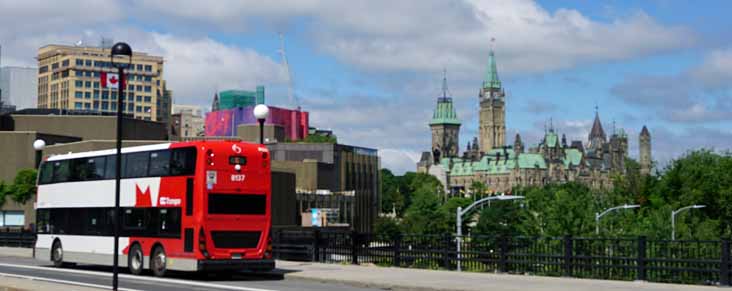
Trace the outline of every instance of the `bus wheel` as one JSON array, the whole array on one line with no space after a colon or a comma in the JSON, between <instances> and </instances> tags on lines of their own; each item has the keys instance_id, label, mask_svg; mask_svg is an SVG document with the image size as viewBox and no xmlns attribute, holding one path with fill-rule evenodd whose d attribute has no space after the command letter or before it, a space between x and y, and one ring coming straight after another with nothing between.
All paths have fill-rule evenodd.
<instances>
[{"instance_id":1,"label":"bus wheel","mask_svg":"<svg viewBox=\"0 0 732 291\"><path fill-rule=\"evenodd\" d=\"M138 244L134 244L128 253L128 266L130 273L136 275L140 275L143 270L143 261L144 259L142 251Z\"/></svg>"},{"instance_id":2,"label":"bus wheel","mask_svg":"<svg viewBox=\"0 0 732 291\"><path fill-rule=\"evenodd\" d=\"M150 259L150 267L154 275L158 277L164 277L167 270L167 257L164 250L161 246L157 246L153 251L152 255Z\"/></svg>"},{"instance_id":3,"label":"bus wheel","mask_svg":"<svg viewBox=\"0 0 732 291\"><path fill-rule=\"evenodd\" d=\"M63 260L63 249L61 244L60 241L56 240L53 244L51 252L51 258L54 267L61 267L64 265Z\"/></svg>"}]
</instances>

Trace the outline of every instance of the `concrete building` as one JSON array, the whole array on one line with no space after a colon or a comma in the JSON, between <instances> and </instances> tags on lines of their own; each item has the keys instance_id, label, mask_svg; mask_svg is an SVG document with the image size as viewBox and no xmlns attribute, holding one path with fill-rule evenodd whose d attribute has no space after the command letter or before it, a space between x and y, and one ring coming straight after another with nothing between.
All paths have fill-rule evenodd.
<instances>
[{"instance_id":1,"label":"concrete building","mask_svg":"<svg viewBox=\"0 0 732 291\"><path fill-rule=\"evenodd\" d=\"M178 140L193 137L203 137L205 133L205 124L203 114L203 108L191 105L182 105L174 104L172 107L171 124L170 122L171 132L171 140Z\"/></svg>"},{"instance_id":2,"label":"concrete building","mask_svg":"<svg viewBox=\"0 0 732 291\"><path fill-rule=\"evenodd\" d=\"M28 67L16 67L9 66L0 68L0 102L7 106L13 106L17 109L34 108L37 106L37 69Z\"/></svg>"},{"instance_id":3,"label":"concrete building","mask_svg":"<svg viewBox=\"0 0 732 291\"><path fill-rule=\"evenodd\" d=\"M455 194L473 191L473 183L478 182L484 184L492 192L507 192L518 186L534 186L575 181L585 184L593 188L612 188L611 175L625 173L625 160L628 155L628 137L622 128L613 131L608 139L597 111L585 146L582 141L568 142L565 136L559 134L550 124L538 145L527 149L520 135L516 134L513 145L506 145L506 96L498 74L495 55L492 49L488 59L488 69L478 97L479 109L479 135L470 142L461 156L453 148L459 135L459 122L451 101L444 92L438 100L432 119L429 124L432 131L432 150L423 153L416 171L433 175L444 184L447 192ZM648 172L650 157L650 136L645 126L641 136L641 162L644 172Z\"/></svg>"},{"instance_id":4,"label":"concrete building","mask_svg":"<svg viewBox=\"0 0 732 291\"><path fill-rule=\"evenodd\" d=\"M9 114L0 115L0 153L12 153L3 156L3 163L0 163L0 181L11 183L19 170L36 168L43 155L94 150L114 147L116 134L116 117L110 114L97 113L97 115L79 115L85 112L78 112L56 109L28 109ZM123 135L126 140L125 146L165 142L167 138L166 126L161 123L136 119L129 116L124 119ZM21 205L7 199L0 207L0 215L9 214L14 223L21 221L26 227L35 222L35 213L32 202ZM36 152L32 146L35 139L43 139L48 146L42 153Z\"/></svg>"},{"instance_id":5,"label":"concrete building","mask_svg":"<svg viewBox=\"0 0 732 291\"><path fill-rule=\"evenodd\" d=\"M85 110L105 112L116 112L118 90L101 88L100 79L100 72L116 73L117 69L112 67L110 60L110 49L97 47L83 47L60 45L47 45L38 50L38 88L37 92L38 102L38 108L52 108ZM158 106L164 107L169 106L171 95L166 96L165 80L163 78L163 58L140 52L134 52L131 66L126 70L127 78L126 98L123 109L125 113L132 114L135 118L154 121L165 121L165 116L169 115L169 109L158 110Z\"/></svg>"},{"instance_id":6,"label":"concrete building","mask_svg":"<svg viewBox=\"0 0 732 291\"><path fill-rule=\"evenodd\" d=\"M319 143L278 143L267 145L271 154L273 171L290 171L295 173L298 196L298 204L311 203L318 199L324 204L316 204L338 209L346 220L340 221L359 231L370 232L378 214L381 194L380 173L380 161L376 150L367 148L339 144ZM328 198L315 198L310 195L332 195ZM347 195L343 193L353 193Z\"/></svg>"}]
</instances>

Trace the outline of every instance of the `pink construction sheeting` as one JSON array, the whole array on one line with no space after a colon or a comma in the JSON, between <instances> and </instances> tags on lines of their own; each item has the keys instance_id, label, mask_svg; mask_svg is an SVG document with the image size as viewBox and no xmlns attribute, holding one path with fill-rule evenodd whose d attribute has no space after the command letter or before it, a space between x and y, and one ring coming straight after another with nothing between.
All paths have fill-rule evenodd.
<instances>
[{"instance_id":1,"label":"pink construction sheeting","mask_svg":"<svg viewBox=\"0 0 732 291\"><path fill-rule=\"evenodd\" d=\"M254 117L253 113L254 105L247 107L241 107L211 112L206 115L205 126L205 136L235 136L237 126L243 124L257 124L257 120ZM285 136L292 141L296 141L304 139L308 135L309 123L309 113L305 111L292 110L278 107L269 107L270 113L264 124L273 124L282 126L285 131Z\"/></svg>"}]
</instances>

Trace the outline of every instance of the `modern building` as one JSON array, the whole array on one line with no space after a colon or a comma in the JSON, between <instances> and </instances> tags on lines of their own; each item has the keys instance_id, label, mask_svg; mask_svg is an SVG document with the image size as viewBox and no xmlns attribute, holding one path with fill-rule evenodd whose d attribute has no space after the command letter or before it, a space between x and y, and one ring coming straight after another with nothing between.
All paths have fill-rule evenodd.
<instances>
[{"instance_id":1,"label":"modern building","mask_svg":"<svg viewBox=\"0 0 732 291\"><path fill-rule=\"evenodd\" d=\"M18 67L9 66L0 68L0 101L6 106L13 106L17 109L35 108L37 104L37 69L28 67Z\"/></svg>"},{"instance_id":2,"label":"modern building","mask_svg":"<svg viewBox=\"0 0 732 291\"><path fill-rule=\"evenodd\" d=\"M257 86L255 91L237 90L227 90L216 93L212 105L211 111L215 111L235 108L238 107L247 107L265 103L265 86Z\"/></svg>"},{"instance_id":3,"label":"modern building","mask_svg":"<svg viewBox=\"0 0 732 291\"><path fill-rule=\"evenodd\" d=\"M206 116L205 127L205 136L236 136L236 130L239 125L259 124L253 114L254 105L246 107L238 107L209 112ZM286 109L278 107L269 106L269 114L264 124L271 124L283 127L285 132L285 138L289 141L298 141L303 139L308 136L309 124L309 114L307 111Z\"/></svg>"},{"instance_id":4,"label":"modern building","mask_svg":"<svg viewBox=\"0 0 732 291\"><path fill-rule=\"evenodd\" d=\"M307 205L315 205L333 210L337 209L338 217L338 222L346 224L356 230L366 232L371 231L374 222L378 214L381 194L380 175L380 160L375 149L338 144L322 143L276 143L267 145L271 154L273 171L290 171L295 172L299 212L306 212ZM323 197L316 197L312 195L323 195Z\"/></svg>"},{"instance_id":5,"label":"modern building","mask_svg":"<svg viewBox=\"0 0 732 291\"><path fill-rule=\"evenodd\" d=\"M204 137L204 126L203 109L199 106L174 104L172 107L171 124L170 122L171 130L171 140L176 140L194 137Z\"/></svg>"},{"instance_id":6,"label":"modern building","mask_svg":"<svg viewBox=\"0 0 732 291\"><path fill-rule=\"evenodd\" d=\"M72 109L106 112L116 112L118 90L101 88L100 73L105 72L116 73L117 69L112 67L110 60L110 48L57 45L47 45L39 49L37 58L38 62L38 88L37 92L38 102L38 108ZM165 81L163 77L163 58L140 52L133 52L132 65L126 70L127 80L125 94L124 113L133 114L134 118L155 121L164 121L170 110L157 108L171 105L171 94L166 95Z\"/></svg>"},{"instance_id":7,"label":"modern building","mask_svg":"<svg viewBox=\"0 0 732 291\"><path fill-rule=\"evenodd\" d=\"M513 145L506 145L506 94L499 78L494 51L489 53L487 73L479 92L479 136L473 138L461 156L457 148L460 124L451 99L443 89L443 96L439 97L432 119L429 124L432 132L432 151L423 152L416 171L433 175L444 184L448 193L470 192L474 182L481 182L492 192L507 192L518 186L540 185L576 181L594 188L612 188L611 175L625 173L625 159L628 155L628 138L623 128L615 130L608 139L597 111L586 144L581 141L568 142L564 134L560 135L551 124L546 130L544 136L536 147L526 148L520 135L516 134ZM644 126L640 137L642 170L647 174L650 170L650 135Z\"/></svg>"}]
</instances>

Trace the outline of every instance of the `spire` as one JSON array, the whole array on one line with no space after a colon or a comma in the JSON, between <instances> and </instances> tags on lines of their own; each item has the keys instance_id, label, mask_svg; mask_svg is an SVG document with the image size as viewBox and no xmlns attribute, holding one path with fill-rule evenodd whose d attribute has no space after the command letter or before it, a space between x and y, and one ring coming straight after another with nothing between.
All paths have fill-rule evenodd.
<instances>
[{"instance_id":1,"label":"spire","mask_svg":"<svg viewBox=\"0 0 732 291\"><path fill-rule=\"evenodd\" d=\"M650 134L646 126L644 125L641 131L640 136L648 136L649 138Z\"/></svg>"},{"instance_id":2,"label":"spire","mask_svg":"<svg viewBox=\"0 0 732 291\"><path fill-rule=\"evenodd\" d=\"M214 99L213 99L211 111L218 111L219 109L219 101L218 92L215 92Z\"/></svg>"},{"instance_id":3,"label":"spire","mask_svg":"<svg viewBox=\"0 0 732 291\"><path fill-rule=\"evenodd\" d=\"M592 128L589 134L589 140L591 140L595 138L599 138L603 140L606 140L606 135L602 127L601 120L600 122L599 114L596 106L596 113Z\"/></svg>"},{"instance_id":4,"label":"spire","mask_svg":"<svg viewBox=\"0 0 732 291\"><path fill-rule=\"evenodd\" d=\"M446 70L447 69L443 68L443 81L442 86L443 98L447 98L448 96L447 91L448 93L447 79L447 75Z\"/></svg>"},{"instance_id":5,"label":"spire","mask_svg":"<svg viewBox=\"0 0 732 291\"><path fill-rule=\"evenodd\" d=\"M443 92L442 96L438 98L436 107L433 113L432 121L430 121L430 125L447 124L459 125L461 124L459 120L455 109L453 105L452 98L448 97L446 70L443 70L443 81L442 88Z\"/></svg>"},{"instance_id":6,"label":"spire","mask_svg":"<svg viewBox=\"0 0 732 291\"><path fill-rule=\"evenodd\" d=\"M493 45L495 41L495 38L491 38L491 48L488 61L488 66L484 82L484 88L501 89L501 83L499 79L498 74Z\"/></svg>"}]
</instances>

